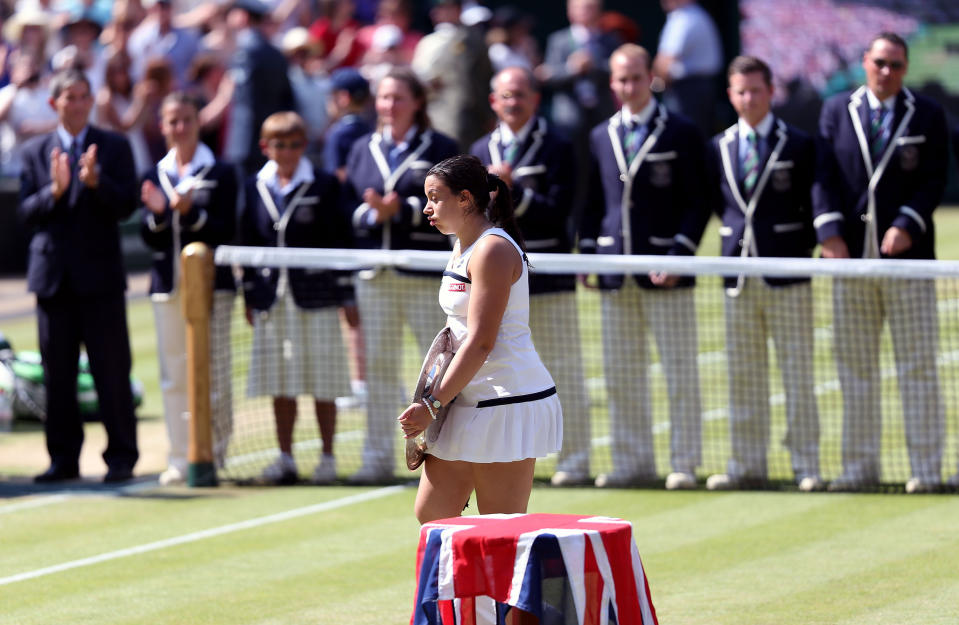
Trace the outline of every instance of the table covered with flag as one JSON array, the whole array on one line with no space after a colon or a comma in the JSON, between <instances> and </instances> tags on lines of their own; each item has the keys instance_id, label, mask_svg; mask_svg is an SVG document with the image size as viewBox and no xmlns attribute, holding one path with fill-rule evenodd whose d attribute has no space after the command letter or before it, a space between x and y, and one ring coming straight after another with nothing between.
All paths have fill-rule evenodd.
<instances>
[{"instance_id":1,"label":"table covered with flag","mask_svg":"<svg viewBox=\"0 0 959 625\"><path fill-rule=\"evenodd\" d=\"M620 519L598 516L558 514L495 514L442 519L422 525L417 555L417 590L411 625L479 625L483 623L502 623L507 606L515 606L536 615L541 624L615 625L656 625L657 621L646 577L632 533L632 524Z\"/></svg>"}]
</instances>

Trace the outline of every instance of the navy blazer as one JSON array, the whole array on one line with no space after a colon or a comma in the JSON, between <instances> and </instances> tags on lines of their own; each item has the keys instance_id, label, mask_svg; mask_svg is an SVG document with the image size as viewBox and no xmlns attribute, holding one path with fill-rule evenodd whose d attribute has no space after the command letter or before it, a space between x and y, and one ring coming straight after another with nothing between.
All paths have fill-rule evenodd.
<instances>
[{"instance_id":1,"label":"navy blazer","mask_svg":"<svg viewBox=\"0 0 959 625\"><path fill-rule=\"evenodd\" d=\"M279 203L270 204L264 197L272 197L266 185L258 182L254 175L246 182L246 202L241 215L241 244L253 246L321 248L352 248L352 234L347 216L343 213L340 202L340 184L335 177L314 167L315 181L311 184L301 183ZM341 305L354 299L351 272L338 270L257 268L244 267L243 288L247 309L268 310L276 300L281 274L287 273L288 287L298 308L313 309Z\"/></svg>"},{"instance_id":2,"label":"navy blazer","mask_svg":"<svg viewBox=\"0 0 959 625\"><path fill-rule=\"evenodd\" d=\"M866 242L877 252L884 234L892 225L907 230L914 244L899 258L930 259L935 257L934 247L935 235L932 214L941 201L946 182L948 163L948 132L943 108L930 100L903 87L896 99L890 139L882 156L874 164L869 153L869 107L865 86L854 91L834 96L824 104L820 117L820 133L831 148L837 167L837 181L840 203L834 212L816 218L821 241L825 236L842 236L853 258L867 256Z\"/></svg>"},{"instance_id":3,"label":"navy blazer","mask_svg":"<svg viewBox=\"0 0 959 625\"><path fill-rule=\"evenodd\" d=\"M120 243L118 224L132 213L137 203L137 180L129 142L121 135L89 126L85 138L84 151L92 144L97 144L97 160L100 167L99 183L96 189L90 189L74 177L68 190L55 202L51 192L50 155L53 148L62 147L56 131L33 138L23 145L23 166L20 181L19 219L31 229L27 278L28 288L39 297L51 297L64 285L77 294L88 295L122 292L126 289L126 277Z\"/></svg>"},{"instance_id":4,"label":"navy blazer","mask_svg":"<svg viewBox=\"0 0 959 625\"><path fill-rule=\"evenodd\" d=\"M348 114L332 123L326 130L322 155L324 169L334 174L340 167L345 167L350 150L357 139L370 133L372 129L365 119L356 114Z\"/></svg>"},{"instance_id":5,"label":"navy blazer","mask_svg":"<svg viewBox=\"0 0 959 625\"><path fill-rule=\"evenodd\" d=\"M197 241L202 242L214 249L217 245L229 243L233 239L236 229L237 187L235 168L231 165L218 161L213 165L193 174L202 179L193 192L191 209L184 215L174 214L167 199L166 211L158 216L143 208L140 231L144 242L154 251L151 274L150 293L170 293L174 288L174 263L179 263L180 250L189 243ZM236 289L230 266L217 266L215 276L215 290L232 291ZM161 179L155 166L144 178L166 192L166 185Z\"/></svg>"},{"instance_id":6,"label":"navy blazer","mask_svg":"<svg viewBox=\"0 0 959 625\"><path fill-rule=\"evenodd\" d=\"M345 195L346 205L350 211L357 247L368 249L409 249L449 251L452 247L449 238L432 227L422 212L425 205L424 186L426 174L433 165L460 152L452 138L427 128L414 136L403 160L391 172L387 158L388 151L379 132L366 135L355 142L347 159L347 179L345 183ZM400 196L401 208L390 221L378 224L370 224L370 208L361 198L368 187L383 195L393 190Z\"/></svg>"},{"instance_id":7,"label":"navy blazer","mask_svg":"<svg viewBox=\"0 0 959 625\"><path fill-rule=\"evenodd\" d=\"M534 122L515 160L512 172L513 187L512 192L515 216L529 252L570 253L572 249L569 222L572 210L575 174L574 156L571 144L551 129L544 118L538 117ZM530 272L530 294L575 290L575 275L538 274L533 267ZM499 127L473 144L469 152L480 159L484 165L499 164L503 161Z\"/></svg>"},{"instance_id":8,"label":"navy blazer","mask_svg":"<svg viewBox=\"0 0 959 625\"><path fill-rule=\"evenodd\" d=\"M694 123L660 105L649 122L648 134L636 158L627 166L622 145L623 126L621 110L593 129L590 134L591 172L589 198L580 223L579 245L581 253L664 255L694 255L709 218L706 189L705 142ZM615 289L623 285L623 275L600 275L600 288ZM657 288L644 273L634 277L641 288ZM693 286L693 276L683 276L677 286Z\"/></svg>"},{"instance_id":9,"label":"navy blazer","mask_svg":"<svg viewBox=\"0 0 959 625\"><path fill-rule=\"evenodd\" d=\"M814 195L821 197L827 184L823 150L810 135L776 118L768 136L758 179L752 196L747 198L743 185L744 173L740 164L738 123L715 136L710 143L707 162L710 175L711 208L723 220L720 230L722 255L736 257L809 257L817 242L813 224L814 217L831 210L831 204L814 203ZM809 278L782 278L763 276L764 281L772 286L808 281ZM727 277L724 286L741 288L743 277Z\"/></svg>"}]
</instances>

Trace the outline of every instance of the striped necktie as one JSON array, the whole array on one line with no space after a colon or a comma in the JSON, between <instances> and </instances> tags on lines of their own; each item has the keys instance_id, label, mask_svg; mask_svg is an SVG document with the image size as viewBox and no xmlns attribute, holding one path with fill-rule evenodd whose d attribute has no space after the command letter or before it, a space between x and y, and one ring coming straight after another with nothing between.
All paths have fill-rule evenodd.
<instances>
[{"instance_id":1,"label":"striped necktie","mask_svg":"<svg viewBox=\"0 0 959 625\"><path fill-rule=\"evenodd\" d=\"M871 110L870 123L870 152L874 163L878 161L883 153L886 146L889 114L889 109L884 106L880 106Z\"/></svg>"},{"instance_id":2,"label":"striped necktie","mask_svg":"<svg viewBox=\"0 0 959 625\"><path fill-rule=\"evenodd\" d=\"M515 135L505 146L503 153L503 160L511 165L515 164L516 159L519 151L519 143Z\"/></svg>"},{"instance_id":3,"label":"striped necktie","mask_svg":"<svg viewBox=\"0 0 959 625\"><path fill-rule=\"evenodd\" d=\"M627 130L624 139L624 148L628 165L631 164L639 152L646 135L646 128L645 124L634 122Z\"/></svg>"},{"instance_id":4,"label":"striped necktie","mask_svg":"<svg viewBox=\"0 0 959 625\"><path fill-rule=\"evenodd\" d=\"M68 152L68 157L71 170L71 173L75 174L77 172L79 159L82 153L82 148L78 137L75 137L71 143Z\"/></svg>"},{"instance_id":5,"label":"striped necktie","mask_svg":"<svg viewBox=\"0 0 959 625\"><path fill-rule=\"evenodd\" d=\"M744 176L743 181L744 187L747 197L751 195L756 185L759 175L759 157L756 132L751 129L747 135L747 145L743 160L743 170Z\"/></svg>"}]
</instances>

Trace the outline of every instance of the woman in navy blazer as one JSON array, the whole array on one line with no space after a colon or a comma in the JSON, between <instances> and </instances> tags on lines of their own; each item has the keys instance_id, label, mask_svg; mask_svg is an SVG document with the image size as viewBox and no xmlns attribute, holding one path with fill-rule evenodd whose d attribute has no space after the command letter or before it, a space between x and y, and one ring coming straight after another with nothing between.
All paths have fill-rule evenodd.
<instances>
[{"instance_id":1,"label":"woman in navy blazer","mask_svg":"<svg viewBox=\"0 0 959 625\"><path fill-rule=\"evenodd\" d=\"M167 468L159 477L161 485L182 483L186 478L189 431L186 362L186 328L181 310L179 264L180 251L190 242L202 242L212 247L229 242L235 234L237 184L234 167L216 160L212 151L200 141L197 100L182 92L174 92L166 97L160 107L160 129L171 149L145 176L141 186L141 201L144 207L141 222L141 237L153 251L150 292L157 330L157 346L165 418L170 445ZM216 268L214 302L210 323L211 337L211 409L214 434L214 457L221 467L232 431L232 402L231 361L229 347L230 321L236 288L230 266Z\"/></svg>"},{"instance_id":2,"label":"woman in navy blazer","mask_svg":"<svg viewBox=\"0 0 959 625\"><path fill-rule=\"evenodd\" d=\"M431 129L427 114L425 89L409 69L394 69L380 81L376 96L377 130L354 143L348 158L345 194L359 248L450 250L449 239L432 228L423 214L425 173L436 163L458 153L456 143L450 138ZM405 321L411 328L424 354L445 320L436 298L437 273L371 269L359 273L357 293L367 353L366 357L369 398L367 422L368 429L361 470L351 479L359 484L391 480L393 472L395 431L393 421L405 393L399 375L402 353L400 339Z\"/></svg>"}]
</instances>

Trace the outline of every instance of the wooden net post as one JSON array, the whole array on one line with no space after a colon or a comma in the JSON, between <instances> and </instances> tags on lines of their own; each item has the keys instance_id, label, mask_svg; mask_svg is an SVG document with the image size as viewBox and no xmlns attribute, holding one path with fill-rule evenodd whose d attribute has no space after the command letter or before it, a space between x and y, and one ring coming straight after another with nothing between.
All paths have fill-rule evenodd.
<instances>
[{"instance_id":1,"label":"wooden net post","mask_svg":"<svg viewBox=\"0 0 959 625\"><path fill-rule=\"evenodd\" d=\"M180 259L183 293L182 303L184 317L186 321L188 395L190 418L187 485L193 487L218 485L213 457L210 368L211 353L210 340L210 322L213 300L214 270L213 252L207 245L194 241L183 248Z\"/></svg>"}]
</instances>

